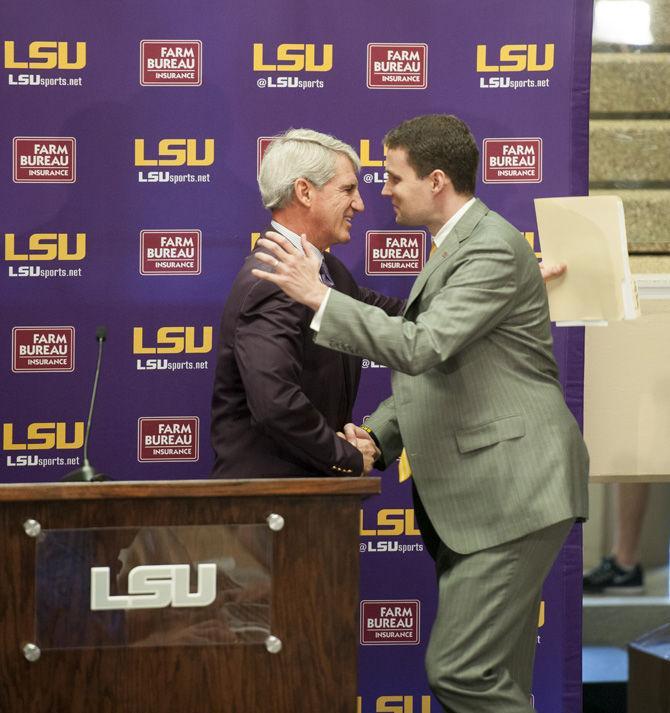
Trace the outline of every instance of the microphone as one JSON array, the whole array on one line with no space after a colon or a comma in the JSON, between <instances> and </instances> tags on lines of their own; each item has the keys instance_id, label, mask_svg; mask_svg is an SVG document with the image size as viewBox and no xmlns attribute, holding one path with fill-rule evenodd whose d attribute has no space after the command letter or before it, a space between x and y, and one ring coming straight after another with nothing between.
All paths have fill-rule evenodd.
<instances>
[{"instance_id":1,"label":"microphone","mask_svg":"<svg viewBox=\"0 0 670 713\"><path fill-rule=\"evenodd\" d=\"M98 326L96 330L96 340L98 343L98 354L92 394L87 421L83 450L83 466L70 472L61 478L62 481L68 482L88 482L109 480L109 478L103 474L98 472L90 464L88 458L88 444L97 389L99 379L103 345L106 340L107 334L107 330L105 326Z\"/></svg>"}]
</instances>

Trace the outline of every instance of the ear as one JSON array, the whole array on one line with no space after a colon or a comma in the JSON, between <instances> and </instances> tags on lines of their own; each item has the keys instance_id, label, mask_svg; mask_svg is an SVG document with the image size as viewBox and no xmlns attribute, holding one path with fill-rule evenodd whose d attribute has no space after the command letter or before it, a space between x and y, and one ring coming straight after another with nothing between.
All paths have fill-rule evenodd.
<instances>
[{"instance_id":1,"label":"ear","mask_svg":"<svg viewBox=\"0 0 670 713\"><path fill-rule=\"evenodd\" d=\"M429 177L431 188L434 193L439 193L451 185L451 180L442 170L436 169L429 174Z\"/></svg>"},{"instance_id":2,"label":"ear","mask_svg":"<svg viewBox=\"0 0 670 713\"><path fill-rule=\"evenodd\" d=\"M314 189L311 183L304 178L300 177L294 183L294 190L295 200L302 205L309 207L312 202L312 193Z\"/></svg>"}]
</instances>

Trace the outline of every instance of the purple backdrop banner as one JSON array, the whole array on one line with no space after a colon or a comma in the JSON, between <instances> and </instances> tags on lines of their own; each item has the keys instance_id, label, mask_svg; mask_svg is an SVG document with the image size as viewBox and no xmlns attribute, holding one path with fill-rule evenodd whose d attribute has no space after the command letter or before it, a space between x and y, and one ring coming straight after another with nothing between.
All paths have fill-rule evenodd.
<instances>
[{"instance_id":1,"label":"purple backdrop banner","mask_svg":"<svg viewBox=\"0 0 670 713\"><path fill-rule=\"evenodd\" d=\"M1 78L0 188L3 243L1 339L2 361L2 481L11 482L54 481L80 464L85 419L97 352L95 326L105 324L109 330L90 452L93 464L116 479L205 478L212 463L208 434L217 327L228 289L257 232L268 223L256 187L257 168L268 139L287 128L302 126L332 133L352 144L362 156L361 192L367 210L355 220L352 242L336 250L360 282L389 294L406 295L428 251L425 231L399 230L380 192L384 176L382 138L387 129L410 116L432 112L456 113L470 125L483 153L477 195L517 226L538 251L533 197L587 194L591 1L521 0L493 10L490 2L372 0L310 6L297 1L248 3L145 1L31 3L7 0L0 10L4 67ZM384 476L384 495L367 501L361 515L362 586L359 713L428 713L440 709L429 693L423 667L423 652L434 610L434 574L414 522L410 487L392 467ZM580 712L580 611L581 533L575 530L547 581L539 631L533 703L541 713ZM583 380L583 335L580 330L555 330L555 350L568 403L581 423ZM367 361L355 416L361 418L389 393L389 371Z\"/></svg>"}]
</instances>

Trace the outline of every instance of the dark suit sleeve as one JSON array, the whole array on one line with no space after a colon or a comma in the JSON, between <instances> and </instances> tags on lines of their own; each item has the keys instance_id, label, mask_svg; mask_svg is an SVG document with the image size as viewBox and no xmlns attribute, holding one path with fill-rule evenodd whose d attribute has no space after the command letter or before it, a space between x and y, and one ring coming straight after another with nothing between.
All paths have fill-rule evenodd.
<instances>
[{"instance_id":1,"label":"dark suit sleeve","mask_svg":"<svg viewBox=\"0 0 670 713\"><path fill-rule=\"evenodd\" d=\"M359 292L356 297L359 301L381 308L388 316L396 316L401 315L405 307L406 300L402 298L387 296L365 287L358 287Z\"/></svg>"},{"instance_id":2,"label":"dark suit sleeve","mask_svg":"<svg viewBox=\"0 0 670 713\"><path fill-rule=\"evenodd\" d=\"M242 306L235 335L235 356L246 391L248 405L256 427L270 437L292 458L314 469L315 473L333 475L359 475L363 468L362 456L358 450L337 435L301 389L303 353L311 312L286 296L274 286L259 280L251 289ZM324 389L334 385L323 384Z\"/></svg>"}]
</instances>

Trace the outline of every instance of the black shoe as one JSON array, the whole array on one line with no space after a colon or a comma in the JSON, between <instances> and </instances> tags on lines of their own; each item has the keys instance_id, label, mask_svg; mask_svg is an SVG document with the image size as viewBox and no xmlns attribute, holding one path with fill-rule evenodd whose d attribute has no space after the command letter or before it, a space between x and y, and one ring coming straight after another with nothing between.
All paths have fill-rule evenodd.
<instances>
[{"instance_id":1,"label":"black shoe","mask_svg":"<svg viewBox=\"0 0 670 713\"><path fill-rule=\"evenodd\" d=\"M618 565L614 556L603 558L600 564L585 574L583 578L583 589L585 594L640 594L644 592L644 584L643 571L639 563L629 570L624 569Z\"/></svg>"}]
</instances>

